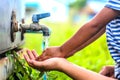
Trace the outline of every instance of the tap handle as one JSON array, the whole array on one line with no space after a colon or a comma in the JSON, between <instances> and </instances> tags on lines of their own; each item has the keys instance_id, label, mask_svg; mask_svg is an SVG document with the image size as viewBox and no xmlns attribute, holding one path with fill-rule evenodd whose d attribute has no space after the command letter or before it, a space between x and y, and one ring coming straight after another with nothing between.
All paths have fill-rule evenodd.
<instances>
[{"instance_id":1,"label":"tap handle","mask_svg":"<svg viewBox=\"0 0 120 80\"><path fill-rule=\"evenodd\" d=\"M50 16L50 13L44 13L40 14L34 14L32 17L33 24L34 23L38 23L40 19L45 18Z\"/></svg>"}]
</instances>

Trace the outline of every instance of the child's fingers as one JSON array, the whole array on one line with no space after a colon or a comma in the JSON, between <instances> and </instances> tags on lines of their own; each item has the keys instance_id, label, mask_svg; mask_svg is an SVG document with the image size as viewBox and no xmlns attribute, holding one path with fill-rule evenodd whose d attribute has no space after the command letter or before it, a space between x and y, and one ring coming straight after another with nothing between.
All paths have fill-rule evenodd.
<instances>
[{"instance_id":1,"label":"child's fingers","mask_svg":"<svg viewBox=\"0 0 120 80\"><path fill-rule=\"evenodd\" d=\"M29 57L25 54L24 53L24 57L28 64L30 61Z\"/></svg>"},{"instance_id":2,"label":"child's fingers","mask_svg":"<svg viewBox=\"0 0 120 80\"><path fill-rule=\"evenodd\" d=\"M37 52L34 50L32 50L32 52L35 58L39 57L38 56Z\"/></svg>"},{"instance_id":3,"label":"child's fingers","mask_svg":"<svg viewBox=\"0 0 120 80\"><path fill-rule=\"evenodd\" d=\"M29 66L33 67L33 64L32 66L31 61L29 57L27 56L29 55L24 54L24 57Z\"/></svg>"},{"instance_id":4,"label":"child's fingers","mask_svg":"<svg viewBox=\"0 0 120 80\"><path fill-rule=\"evenodd\" d=\"M30 59L35 59L35 58L33 54L30 50L27 50L27 53Z\"/></svg>"}]
</instances>

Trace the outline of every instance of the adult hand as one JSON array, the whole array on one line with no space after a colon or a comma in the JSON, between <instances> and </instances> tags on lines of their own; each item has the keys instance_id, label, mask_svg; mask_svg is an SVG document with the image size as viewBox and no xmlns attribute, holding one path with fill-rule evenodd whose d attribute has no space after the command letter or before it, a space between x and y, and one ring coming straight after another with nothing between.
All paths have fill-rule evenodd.
<instances>
[{"instance_id":1,"label":"adult hand","mask_svg":"<svg viewBox=\"0 0 120 80\"><path fill-rule=\"evenodd\" d=\"M60 48L61 47L56 46L58 47L50 47L43 51L43 53L38 57L35 59L40 61L44 60L55 57L61 57L61 58L65 57L65 54L63 53L62 52Z\"/></svg>"},{"instance_id":2,"label":"adult hand","mask_svg":"<svg viewBox=\"0 0 120 80\"><path fill-rule=\"evenodd\" d=\"M39 61L35 59L37 57L37 53L34 51L27 50L27 54L24 54L24 57L27 62L29 65L30 66L36 69L41 71L54 70L59 70L59 65L58 67L59 62L64 61L62 62L67 61L63 58L51 58L43 61Z\"/></svg>"},{"instance_id":3,"label":"adult hand","mask_svg":"<svg viewBox=\"0 0 120 80\"><path fill-rule=\"evenodd\" d=\"M107 66L103 67L103 68L99 73L105 76L107 76L113 78L114 78L114 66Z\"/></svg>"}]
</instances>

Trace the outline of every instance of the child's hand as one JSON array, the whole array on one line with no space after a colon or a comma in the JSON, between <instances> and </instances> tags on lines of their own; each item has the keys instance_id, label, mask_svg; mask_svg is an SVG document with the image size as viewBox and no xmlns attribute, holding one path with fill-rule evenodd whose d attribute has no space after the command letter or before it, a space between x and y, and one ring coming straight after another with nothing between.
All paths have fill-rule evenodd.
<instances>
[{"instance_id":1,"label":"child's hand","mask_svg":"<svg viewBox=\"0 0 120 80\"><path fill-rule=\"evenodd\" d=\"M35 60L38 56L36 51L34 50L30 51L32 50L26 50L26 54L24 54L24 57L27 62L29 65L29 66L33 67L32 66L30 63L31 60Z\"/></svg>"},{"instance_id":2,"label":"child's hand","mask_svg":"<svg viewBox=\"0 0 120 80\"><path fill-rule=\"evenodd\" d=\"M42 61L40 61L36 60L36 57L38 57L37 53L34 51L27 50L27 54L24 54L24 57L25 59L29 65L30 66L36 69L41 71L52 70L59 70L59 67L61 67L57 65L61 62L63 62L67 61L63 58L52 58Z\"/></svg>"},{"instance_id":3,"label":"child's hand","mask_svg":"<svg viewBox=\"0 0 120 80\"><path fill-rule=\"evenodd\" d=\"M103 67L103 68L99 73L105 76L111 77L114 78L114 66L107 66Z\"/></svg>"}]
</instances>

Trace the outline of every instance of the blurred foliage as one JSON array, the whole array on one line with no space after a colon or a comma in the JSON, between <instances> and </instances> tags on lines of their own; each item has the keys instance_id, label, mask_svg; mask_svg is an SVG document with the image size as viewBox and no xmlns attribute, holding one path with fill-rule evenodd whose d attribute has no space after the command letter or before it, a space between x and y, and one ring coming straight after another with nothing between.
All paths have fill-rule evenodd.
<instances>
[{"instance_id":1,"label":"blurred foliage","mask_svg":"<svg viewBox=\"0 0 120 80\"><path fill-rule=\"evenodd\" d=\"M86 1L88 0L77 0L74 2L69 4L70 9L71 8L75 8L73 9L79 10L85 6L86 5Z\"/></svg>"},{"instance_id":2,"label":"blurred foliage","mask_svg":"<svg viewBox=\"0 0 120 80\"><path fill-rule=\"evenodd\" d=\"M13 71L9 77L8 76L7 80L43 80L43 76L42 78L43 74L43 72L41 72L32 68L29 66L28 66L26 62L23 58L23 52L25 55L26 51L27 50L22 51L24 50L20 51L19 53L14 52L16 51L11 51L7 52L7 56L11 62L13 62L14 65L12 66L14 67ZM13 55L11 55L12 52Z\"/></svg>"}]
</instances>

